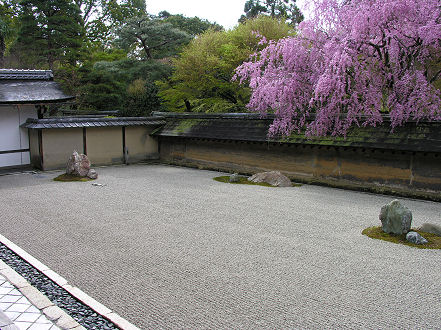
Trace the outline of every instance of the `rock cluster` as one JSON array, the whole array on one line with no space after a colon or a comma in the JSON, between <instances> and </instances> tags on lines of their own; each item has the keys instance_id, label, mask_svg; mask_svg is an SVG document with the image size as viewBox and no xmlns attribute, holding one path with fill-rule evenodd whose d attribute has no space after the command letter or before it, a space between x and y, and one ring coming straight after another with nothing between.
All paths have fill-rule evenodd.
<instances>
[{"instance_id":1,"label":"rock cluster","mask_svg":"<svg viewBox=\"0 0 441 330\"><path fill-rule=\"evenodd\" d=\"M412 217L411 211L397 200L393 200L392 202L383 206L380 213L379 218L382 224L382 230L387 233L400 235L408 233L411 227Z\"/></svg>"},{"instance_id":2,"label":"rock cluster","mask_svg":"<svg viewBox=\"0 0 441 330\"><path fill-rule=\"evenodd\" d=\"M261 183L264 182L277 187L292 187L292 184L289 178L282 174L278 171L273 171L269 172L263 172L255 174L247 179L249 181L257 183Z\"/></svg>"},{"instance_id":3,"label":"rock cluster","mask_svg":"<svg viewBox=\"0 0 441 330\"><path fill-rule=\"evenodd\" d=\"M411 243L418 244L427 244L428 240L415 231L410 231L412 219L412 215L411 211L397 200L393 200L392 202L383 206L379 215L382 225L382 230L387 233L400 235L402 234L406 234L406 240ZM441 237L441 226L429 223L425 223L420 227L418 229L423 232L432 233Z\"/></svg>"},{"instance_id":4,"label":"rock cluster","mask_svg":"<svg viewBox=\"0 0 441 330\"><path fill-rule=\"evenodd\" d=\"M90 162L88 158L85 154L79 154L76 150L69 158L67 163L66 174L83 177L87 177L91 179L97 179L98 175L96 171L90 168Z\"/></svg>"}]
</instances>

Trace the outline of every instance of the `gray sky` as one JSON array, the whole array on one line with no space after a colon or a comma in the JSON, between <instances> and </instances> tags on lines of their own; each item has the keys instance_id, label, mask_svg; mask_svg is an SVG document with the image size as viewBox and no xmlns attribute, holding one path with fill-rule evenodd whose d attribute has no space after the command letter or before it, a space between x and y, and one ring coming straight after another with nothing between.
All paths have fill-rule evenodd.
<instances>
[{"instance_id":1,"label":"gray sky","mask_svg":"<svg viewBox=\"0 0 441 330\"><path fill-rule=\"evenodd\" d=\"M164 9L172 14L182 14L188 17L198 16L200 18L206 19L211 22L215 22L223 26L228 30L236 25L239 18L243 13L244 5L247 0L147 0L147 11L152 14L156 14ZM298 0L297 3L299 4L303 3L303 0Z\"/></svg>"}]
</instances>

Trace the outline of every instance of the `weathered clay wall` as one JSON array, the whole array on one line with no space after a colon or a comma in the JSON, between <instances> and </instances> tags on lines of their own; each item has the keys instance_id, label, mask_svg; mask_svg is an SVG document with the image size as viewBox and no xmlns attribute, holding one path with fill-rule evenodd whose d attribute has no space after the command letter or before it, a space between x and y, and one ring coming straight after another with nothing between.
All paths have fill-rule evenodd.
<instances>
[{"instance_id":1,"label":"weathered clay wall","mask_svg":"<svg viewBox=\"0 0 441 330\"><path fill-rule=\"evenodd\" d=\"M103 128L93 127L91 128L87 128L86 132L87 150L87 154L92 164L97 165L120 164L124 162L122 142L123 140L122 131L121 127L107 127Z\"/></svg>"},{"instance_id":2,"label":"weathered clay wall","mask_svg":"<svg viewBox=\"0 0 441 330\"><path fill-rule=\"evenodd\" d=\"M142 126L131 126L125 128L125 143L127 151L127 163L134 163L145 160L150 159L159 159L158 149L158 145L157 140L149 135L153 129Z\"/></svg>"},{"instance_id":3,"label":"weathered clay wall","mask_svg":"<svg viewBox=\"0 0 441 330\"><path fill-rule=\"evenodd\" d=\"M150 136L152 128L143 126L123 127L113 127L64 128L48 129L31 129L29 130L32 165L37 168L45 170L60 169L65 168L68 159L74 150L80 153L86 153L93 165L106 165L126 163L134 163L146 160L155 159L159 159L157 139ZM126 157L124 157L124 147L127 149Z\"/></svg>"},{"instance_id":4,"label":"weathered clay wall","mask_svg":"<svg viewBox=\"0 0 441 330\"><path fill-rule=\"evenodd\" d=\"M219 170L231 172L252 173L269 170L278 170L288 175L291 179L303 182L323 184L339 187L350 188L425 197L432 199L441 199L441 155L437 153L429 153L346 147L256 142L225 141L205 139L190 139L175 137L160 137L160 157L162 161L174 164Z\"/></svg>"},{"instance_id":5,"label":"weathered clay wall","mask_svg":"<svg viewBox=\"0 0 441 330\"><path fill-rule=\"evenodd\" d=\"M41 130L41 142L42 159L43 161L42 166L44 170L63 168L65 168L68 159L74 149L80 153L83 153L83 132L81 128L69 128L65 129ZM36 131L37 136L31 133L31 144L35 145L34 138L38 137L38 131ZM38 159L38 156L34 154L34 149L31 149L31 154L33 159Z\"/></svg>"}]
</instances>

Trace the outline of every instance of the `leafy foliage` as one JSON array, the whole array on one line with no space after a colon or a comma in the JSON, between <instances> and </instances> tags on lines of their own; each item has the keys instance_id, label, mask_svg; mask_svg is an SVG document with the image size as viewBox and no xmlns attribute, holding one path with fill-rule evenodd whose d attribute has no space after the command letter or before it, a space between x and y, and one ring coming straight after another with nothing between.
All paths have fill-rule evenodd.
<instances>
[{"instance_id":1,"label":"leafy foliage","mask_svg":"<svg viewBox=\"0 0 441 330\"><path fill-rule=\"evenodd\" d=\"M142 79L136 79L128 86L127 91L127 97L125 101L125 106L121 114L123 116L149 116L152 111L156 111L160 110L161 105L160 100L157 94L158 92L158 88L153 82Z\"/></svg>"},{"instance_id":2,"label":"leafy foliage","mask_svg":"<svg viewBox=\"0 0 441 330\"><path fill-rule=\"evenodd\" d=\"M173 61L175 70L171 78L160 83L160 94L169 110L174 111L217 112L243 112L249 99L249 90L245 87L240 87L238 83L231 81L235 68L250 56L254 52L262 48L256 31L267 38L276 40L288 36L292 30L285 22L263 16L256 19L248 21L229 31L219 31L209 30L192 41L182 52L180 58Z\"/></svg>"},{"instance_id":3,"label":"leafy foliage","mask_svg":"<svg viewBox=\"0 0 441 330\"><path fill-rule=\"evenodd\" d=\"M15 51L22 65L31 67L31 63L41 62L46 63L48 68L53 69L55 62L74 63L82 46L84 32L82 25L79 8L74 4L68 0L24 0L20 2L21 10L21 27L18 33L17 42L15 46Z\"/></svg>"},{"instance_id":4,"label":"leafy foliage","mask_svg":"<svg viewBox=\"0 0 441 330\"><path fill-rule=\"evenodd\" d=\"M295 130L299 132L305 128L308 135L344 135L352 125L377 125L383 122L383 114L390 114L392 128L411 120L441 120L441 93L432 85L440 80L441 30L440 26L441 8L438 0L362 0L342 2L338 0L314 0L314 19L300 24L298 36L284 39L278 42L269 42L268 46L251 60L238 67L236 76L242 82L249 82L252 92L249 108L263 114L269 111L274 111L276 118L270 129L272 135L281 134L288 135Z\"/></svg>"},{"instance_id":5,"label":"leafy foliage","mask_svg":"<svg viewBox=\"0 0 441 330\"><path fill-rule=\"evenodd\" d=\"M122 116L144 116L149 115L152 110L158 110L159 108L157 93L157 87L152 83L156 80L159 80L170 75L172 69L167 65L154 60L146 61L138 61L134 59L123 58L112 62L102 61L91 64L92 67L83 67L78 72L80 77L78 84L73 90L77 92L77 102L79 107L83 109L98 110L120 110Z\"/></svg>"},{"instance_id":6,"label":"leafy foliage","mask_svg":"<svg viewBox=\"0 0 441 330\"><path fill-rule=\"evenodd\" d=\"M4 62L5 54L7 50L15 39L17 34L18 18L19 12L18 3L14 0L4 0L0 5L0 67L4 67Z\"/></svg>"},{"instance_id":7,"label":"leafy foliage","mask_svg":"<svg viewBox=\"0 0 441 330\"><path fill-rule=\"evenodd\" d=\"M245 15L242 15L238 22L243 22L247 19L254 18L260 15L264 14L269 15L273 18L279 18L286 19L290 24L295 25L299 23L304 19L303 15L299 9L296 5L295 0L247 0L245 4L244 9Z\"/></svg>"},{"instance_id":8,"label":"leafy foliage","mask_svg":"<svg viewBox=\"0 0 441 330\"><path fill-rule=\"evenodd\" d=\"M75 4L80 8L81 13L88 39L92 42L99 42L106 45L115 38L116 29L122 25L124 21L130 18L147 14L145 0L125 0L121 1L111 0L74 0Z\"/></svg>"},{"instance_id":9,"label":"leafy foliage","mask_svg":"<svg viewBox=\"0 0 441 330\"><path fill-rule=\"evenodd\" d=\"M124 48L131 50L135 57L140 58L145 58L149 59L156 58L162 58L170 55L176 52L177 48L191 39L190 35L178 29L174 28L172 24L164 22L158 19L153 19L146 15L142 16L134 17L127 20L118 33L119 38L117 42Z\"/></svg>"},{"instance_id":10,"label":"leafy foliage","mask_svg":"<svg viewBox=\"0 0 441 330\"><path fill-rule=\"evenodd\" d=\"M174 27L180 30L185 32L194 37L210 29L219 31L223 30L222 26L215 23L212 23L204 19L201 19L197 17L186 17L180 14L178 15L172 15L165 11L163 11L158 14L158 18L163 20L165 22L170 23Z\"/></svg>"}]
</instances>

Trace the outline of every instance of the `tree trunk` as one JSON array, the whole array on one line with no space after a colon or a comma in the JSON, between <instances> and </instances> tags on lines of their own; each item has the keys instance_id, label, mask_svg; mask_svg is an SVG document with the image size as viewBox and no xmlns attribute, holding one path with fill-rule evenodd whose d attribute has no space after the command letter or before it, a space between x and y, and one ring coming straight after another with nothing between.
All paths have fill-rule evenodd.
<instances>
[{"instance_id":1,"label":"tree trunk","mask_svg":"<svg viewBox=\"0 0 441 330\"><path fill-rule=\"evenodd\" d=\"M140 40L144 50L145 50L146 54L148 59L152 59L152 57L151 53L150 48L146 45L145 40L141 39L143 38L137 38Z\"/></svg>"},{"instance_id":2,"label":"tree trunk","mask_svg":"<svg viewBox=\"0 0 441 330\"><path fill-rule=\"evenodd\" d=\"M48 39L48 53L47 57L49 68L49 69L53 71L54 64L53 47L50 36Z\"/></svg>"},{"instance_id":3,"label":"tree trunk","mask_svg":"<svg viewBox=\"0 0 441 330\"><path fill-rule=\"evenodd\" d=\"M4 56L6 47L4 37L2 36L0 36L0 68L4 68Z\"/></svg>"}]
</instances>

